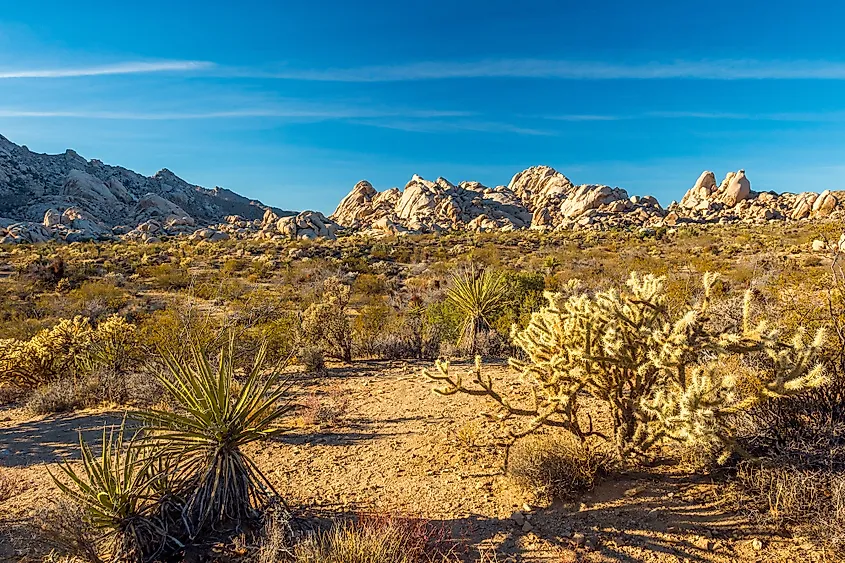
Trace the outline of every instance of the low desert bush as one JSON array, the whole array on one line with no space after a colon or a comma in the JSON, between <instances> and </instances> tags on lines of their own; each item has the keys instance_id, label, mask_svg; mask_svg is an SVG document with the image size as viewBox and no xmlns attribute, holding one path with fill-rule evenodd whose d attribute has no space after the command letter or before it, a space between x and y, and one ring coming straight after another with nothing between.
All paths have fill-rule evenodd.
<instances>
[{"instance_id":1,"label":"low desert bush","mask_svg":"<svg viewBox=\"0 0 845 563\"><path fill-rule=\"evenodd\" d=\"M353 335L348 316L348 308L350 297L350 288L337 277L330 277L323 283L321 300L310 305L302 315L302 337L304 342L316 346L321 346L327 355L345 362L350 362L352 358Z\"/></svg>"},{"instance_id":2,"label":"low desert bush","mask_svg":"<svg viewBox=\"0 0 845 563\"><path fill-rule=\"evenodd\" d=\"M294 563L429 563L449 561L454 545L450 540L446 530L422 519L398 517L393 515L361 516L357 522L339 523L328 531L320 533L296 546Z\"/></svg>"},{"instance_id":3,"label":"low desert bush","mask_svg":"<svg viewBox=\"0 0 845 563\"><path fill-rule=\"evenodd\" d=\"M296 356L297 362L299 365L303 366L306 372L318 374L325 372L326 368L325 359L325 353L321 347L307 344L302 344L299 349Z\"/></svg>"},{"instance_id":4,"label":"low desert bush","mask_svg":"<svg viewBox=\"0 0 845 563\"><path fill-rule=\"evenodd\" d=\"M531 436L518 441L511 447L508 458L507 472L516 484L532 492L540 499L546 501L571 499L575 495L592 489L596 482L613 468L614 456L610 452L585 444L567 434L552 434Z\"/></svg>"},{"instance_id":5,"label":"low desert bush","mask_svg":"<svg viewBox=\"0 0 845 563\"><path fill-rule=\"evenodd\" d=\"M33 390L26 401L25 407L31 412L37 415L68 412L88 406L88 394L80 381L69 379L60 379L45 384Z\"/></svg>"},{"instance_id":6,"label":"low desert bush","mask_svg":"<svg viewBox=\"0 0 845 563\"><path fill-rule=\"evenodd\" d=\"M738 419L738 442L754 459L737 463L733 492L737 494L746 510L767 523L792 526L817 540L838 557L845 556L845 439L845 378L839 368L831 367L833 374L827 384L798 396L770 401L757 406Z\"/></svg>"}]
</instances>

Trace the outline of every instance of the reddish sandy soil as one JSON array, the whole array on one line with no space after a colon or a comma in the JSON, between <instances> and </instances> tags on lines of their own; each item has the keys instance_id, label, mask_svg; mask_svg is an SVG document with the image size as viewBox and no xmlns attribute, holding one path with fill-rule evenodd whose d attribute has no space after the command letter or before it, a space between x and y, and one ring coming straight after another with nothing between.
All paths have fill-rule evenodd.
<instances>
[{"instance_id":1,"label":"reddish sandy soil","mask_svg":"<svg viewBox=\"0 0 845 563\"><path fill-rule=\"evenodd\" d=\"M352 367L334 366L325 377L305 378L294 386L294 400L302 404L310 393L326 403L342 396L350 400L348 412L333 425L317 426L293 419L291 430L278 439L251 448L260 466L291 506L306 515L341 518L355 513L386 510L421 516L450 529L466 548L468 562L478 557L479 551L496 554L498 561L734 562L823 561L822 554L801 538L785 537L751 523L717 495L724 483L671 466L613 475L572 503L535 506L533 495L516 487L501 473L502 449L495 444L502 431L479 414L489 406L482 398L465 396L445 398L432 394L431 383L420 374L423 363L391 362L358 362ZM17 484L18 494L0 505L0 561L39 561L46 549L33 532L46 505L58 494L44 468L62 456L76 456L78 430L96 442L104 423L119 422L123 413L103 409L34 418L21 408L0 409L0 471ZM523 512L529 525L519 525L511 518L515 511ZM504 375L504 366L489 367Z\"/></svg>"}]
</instances>

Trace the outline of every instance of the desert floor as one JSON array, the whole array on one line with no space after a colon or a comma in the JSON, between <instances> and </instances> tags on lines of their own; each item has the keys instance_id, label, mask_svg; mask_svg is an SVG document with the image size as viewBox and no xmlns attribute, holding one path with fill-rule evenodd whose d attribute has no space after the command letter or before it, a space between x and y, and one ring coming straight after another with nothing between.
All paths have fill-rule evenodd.
<instances>
[{"instance_id":1,"label":"desert floor","mask_svg":"<svg viewBox=\"0 0 845 563\"><path fill-rule=\"evenodd\" d=\"M348 412L332 426L309 426L293 415L289 433L253 448L254 458L291 507L306 518L340 518L360 512L391 511L423 517L450 529L467 561L473 561L483 552L499 561L533 561L644 562L821 561L823 556L804 540L753 524L717 494L725 483L717 476L693 475L674 465L611 475L590 492L570 502L537 507L530 492L521 491L502 475L503 449L495 444L501 429L480 415L490 405L480 397L458 396L446 398L431 393L432 383L420 373L429 363L373 361L332 367L321 377L298 376L291 390L293 402L302 403L310 396L329 402L344 397L349 399ZM48 548L38 537L39 519L48 503L59 495L45 469L64 456L77 456L79 430L90 440L98 442L104 423L119 423L124 413L102 409L34 418L21 408L7 407L0 411L0 469L18 482L18 495L0 506L0 561L39 561ZM508 368L496 365L487 367L504 375Z\"/></svg>"}]
</instances>

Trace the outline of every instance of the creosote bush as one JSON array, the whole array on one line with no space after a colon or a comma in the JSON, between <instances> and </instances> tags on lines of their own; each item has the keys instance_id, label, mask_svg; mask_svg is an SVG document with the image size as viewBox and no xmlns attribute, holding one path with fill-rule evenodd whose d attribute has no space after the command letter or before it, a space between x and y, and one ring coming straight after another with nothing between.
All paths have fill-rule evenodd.
<instances>
[{"instance_id":1,"label":"creosote bush","mask_svg":"<svg viewBox=\"0 0 845 563\"><path fill-rule=\"evenodd\" d=\"M302 332L303 338L307 343L323 347L327 355L345 362L351 362L352 356L353 333L347 316L350 297L350 287L336 277L330 277L323 283L321 300L309 306L303 314L302 319Z\"/></svg>"},{"instance_id":2,"label":"creosote bush","mask_svg":"<svg viewBox=\"0 0 845 563\"><path fill-rule=\"evenodd\" d=\"M789 340L763 322L753 326L750 317L751 292L746 293L741 326L713 330L708 323L708 310L719 275L705 273L702 301L680 315L672 315L667 306L664 277L631 273L624 292L613 289L597 292L583 291L577 281L571 282L562 293L547 294L548 306L533 314L527 328L514 331L513 340L526 357L509 361L532 391L533 405L518 405L497 389L491 377L483 372L478 357L469 388L460 374L451 374L448 362L437 361L436 372L425 371L427 376L442 385L434 389L441 395L464 393L489 397L501 408L496 418L503 422L517 416L529 419L521 429L510 429L514 438L525 436L544 426L563 428L583 441L594 435L613 444L620 459L645 455L653 446L667 441L682 444L711 444L722 449L723 459L732 451L743 450L735 441L733 421L740 414L773 397L794 396L826 382L823 367L816 361L825 336L822 330L810 341L801 329ZM761 366L759 388L741 401L734 400L732 376L717 368L723 357L755 353L765 358ZM601 400L611 412L612 432L608 434L593 428L592 422L578 415L584 400Z\"/></svg>"}]
</instances>

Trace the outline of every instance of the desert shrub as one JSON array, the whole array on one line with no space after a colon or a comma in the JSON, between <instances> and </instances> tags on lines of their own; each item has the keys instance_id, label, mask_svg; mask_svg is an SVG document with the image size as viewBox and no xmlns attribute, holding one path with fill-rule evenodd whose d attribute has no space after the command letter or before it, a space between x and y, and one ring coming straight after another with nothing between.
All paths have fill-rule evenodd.
<instances>
[{"instance_id":1,"label":"desert shrub","mask_svg":"<svg viewBox=\"0 0 845 563\"><path fill-rule=\"evenodd\" d=\"M493 318L501 311L504 303L505 289L502 276L489 270L476 271L474 267L453 276L451 286L447 294L447 300L463 317L459 340L459 344L471 354L476 353L479 336L490 331Z\"/></svg>"},{"instance_id":2,"label":"desert shrub","mask_svg":"<svg viewBox=\"0 0 845 563\"><path fill-rule=\"evenodd\" d=\"M735 484L744 508L761 520L781 526L790 525L818 540L839 557L845 555L845 375L836 363L830 366L831 377L828 383L798 396L773 400L758 405L738 417L738 443L754 457L754 461L742 461L737 465Z\"/></svg>"},{"instance_id":3,"label":"desert shrub","mask_svg":"<svg viewBox=\"0 0 845 563\"><path fill-rule=\"evenodd\" d=\"M72 411L87 406L87 394L78 381L71 379L60 379L46 383L32 391L27 400L25 406L30 412L39 415Z\"/></svg>"},{"instance_id":4,"label":"desert shrub","mask_svg":"<svg viewBox=\"0 0 845 563\"><path fill-rule=\"evenodd\" d=\"M542 308L546 301L544 297L545 287L545 277L542 273L534 272L506 272L503 279L504 293L502 314L494 320L493 325L497 332L504 334L509 334L511 326L515 324L522 328L526 326L530 320L531 314Z\"/></svg>"},{"instance_id":5,"label":"desert shrub","mask_svg":"<svg viewBox=\"0 0 845 563\"><path fill-rule=\"evenodd\" d=\"M377 354L379 346L377 341L387 332L386 328L391 319L396 313L388 304L379 301L363 306L354 318L352 325L354 332L354 344L358 354L367 357Z\"/></svg>"},{"instance_id":6,"label":"desert shrub","mask_svg":"<svg viewBox=\"0 0 845 563\"><path fill-rule=\"evenodd\" d=\"M221 326L219 320L209 314L200 311L193 307L176 305L162 310L157 310L146 316L138 323L138 337L142 348L149 358L159 359L157 352L164 351L181 356L188 356L191 346L196 346L207 351L212 349L220 343L221 333Z\"/></svg>"},{"instance_id":7,"label":"desert shrub","mask_svg":"<svg viewBox=\"0 0 845 563\"><path fill-rule=\"evenodd\" d=\"M664 279L650 274L642 277L632 272L625 293L612 289L593 293L582 291L577 282L571 283L566 293L548 295L549 305L533 315L527 328L514 334L514 343L522 349L526 359L511 359L511 365L522 373L522 380L532 386L533 405L519 406L494 388L493 379L483 373L478 357L472 379L476 387L464 387L461 375L450 375L448 362L437 362L438 372L425 374L444 385L434 390L447 396L460 392L486 395L500 406L499 421L517 416L530 419L522 429L510 431L515 438L530 434L542 426L562 427L581 439L593 435L612 442L620 458L645 455L652 446L668 441L680 444L713 444L726 453L739 449L735 440L734 416L774 397L792 396L825 383L823 366L814 364L824 339L821 332L809 343L800 330L791 341L781 341L779 332L762 323L753 327L750 317L751 293L746 293L742 326L719 330L708 328L708 307L718 275L705 275L702 301L684 314L674 318L667 309ZM766 356L760 371L762 383L756 393L739 402L733 400L733 377L716 368L723 357L753 353ZM586 397L606 403L611 415L612 435L583 427L578 415L581 402Z\"/></svg>"},{"instance_id":8,"label":"desert shrub","mask_svg":"<svg viewBox=\"0 0 845 563\"><path fill-rule=\"evenodd\" d=\"M304 344L299 349L296 356L297 362L305 368L306 372L313 373L322 373L326 370L325 355L322 347Z\"/></svg>"},{"instance_id":9,"label":"desert shrub","mask_svg":"<svg viewBox=\"0 0 845 563\"><path fill-rule=\"evenodd\" d=\"M302 316L302 332L303 340L309 344L323 347L325 353L331 357L347 362L352 361L352 333L347 312L350 296L350 288L337 277L331 277L324 282L322 288L322 296L319 302L311 304Z\"/></svg>"},{"instance_id":10,"label":"desert shrub","mask_svg":"<svg viewBox=\"0 0 845 563\"><path fill-rule=\"evenodd\" d=\"M733 492L738 488L740 505L745 511L764 523L791 527L798 532L821 543L836 560L845 555L845 474L826 471L799 469L789 466L765 465L749 462L743 462L738 466Z\"/></svg>"},{"instance_id":11,"label":"desert shrub","mask_svg":"<svg viewBox=\"0 0 845 563\"><path fill-rule=\"evenodd\" d=\"M243 331L239 338L239 349L236 354L240 357L247 358L252 357L257 349L263 344L267 349L267 362L271 365L283 362L292 357L295 353L301 329L300 317L295 313L286 311L275 314L273 319L250 326ZM248 367L239 363L237 367Z\"/></svg>"},{"instance_id":12,"label":"desert shrub","mask_svg":"<svg viewBox=\"0 0 845 563\"><path fill-rule=\"evenodd\" d=\"M511 447L508 458L507 472L517 485L531 491L540 498L546 501L571 499L575 495L592 489L596 482L610 471L614 464L614 455L610 452L585 444L568 434L533 435L517 442Z\"/></svg>"},{"instance_id":13,"label":"desert shrub","mask_svg":"<svg viewBox=\"0 0 845 563\"><path fill-rule=\"evenodd\" d=\"M259 507L278 497L270 483L242 448L248 444L282 432L275 424L289 411L289 406L281 401L286 392L279 375L263 373L267 347L262 346L257 353L252 367L238 386L234 379L234 338L230 334L230 341L220 350L217 365L212 364L205 351L196 346L191 347L192 360L187 362L173 354L166 354L164 359L169 373L161 373L158 378L175 409L171 410L145 409L139 414L147 423L146 431L160 449L160 454L178 459L177 478L188 487L182 515L193 537L208 526L257 518Z\"/></svg>"},{"instance_id":14,"label":"desert shrub","mask_svg":"<svg viewBox=\"0 0 845 563\"><path fill-rule=\"evenodd\" d=\"M389 515L361 516L356 523L347 522L338 524L328 531L319 534L296 546L294 562L299 563L370 563L381 562L402 563L430 563L436 561L446 561L452 549L446 531L422 519L406 518Z\"/></svg>"},{"instance_id":15,"label":"desert shrub","mask_svg":"<svg viewBox=\"0 0 845 563\"><path fill-rule=\"evenodd\" d=\"M29 262L25 267L23 272L26 278L40 284L50 287L55 287L65 276L66 267L64 258L61 256L55 256L48 259L42 258Z\"/></svg>"},{"instance_id":16,"label":"desert shrub","mask_svg":"<svg viewBox=\"0 0 845 563\"><path fill-rule=\"evenodd\" d=\"M77 314L87 317L93 321L103 316L116 313L129 302L129 296L125 291L111 283L100 281L86 281L79 287L68 294L70 310Z\"/></svg>"},{"instance_id":17,"label":"desert shrub","mask_svg":"<svg viewBox=\"0 0 845 563\"><path fill-rule=\"evenodd\" d=\"M150 278L151 285L157 289L168 290L183 289L190 285L191 279L186 269L175 263L166 263L153 266L148 266L137 269L140 275Z\"/></svg>"}]
</instances>

